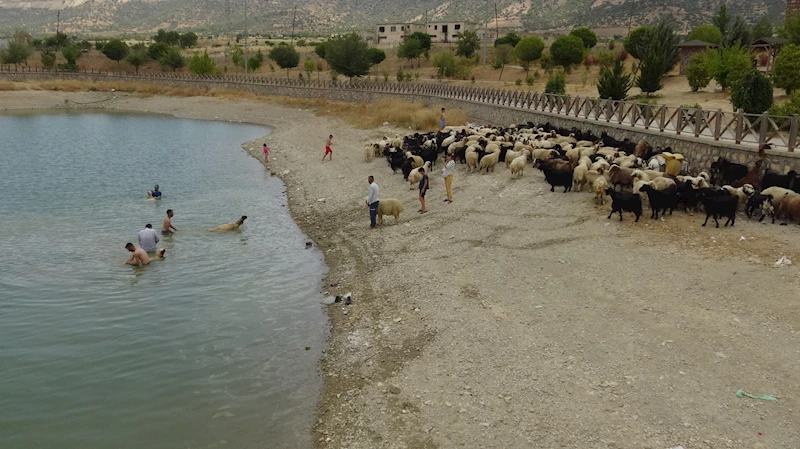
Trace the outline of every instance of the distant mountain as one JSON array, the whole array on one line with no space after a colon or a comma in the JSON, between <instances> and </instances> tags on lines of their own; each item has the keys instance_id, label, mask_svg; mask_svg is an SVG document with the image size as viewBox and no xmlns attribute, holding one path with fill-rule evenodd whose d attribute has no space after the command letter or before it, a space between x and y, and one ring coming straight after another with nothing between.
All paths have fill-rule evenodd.
<instances>
[{"instance_id":1,"label":"distant mountain","mask_svg":"<svg viewBox=\"0 0 800 449\"><path fill-rule=\"evenodd\" d=\"M159 28L197 31L205 33L236 32L243 30L245 0L0 0L0 34L21 28L36 34L55 31L59 9L62 29L72 33L150 33ZM287 34L291 31L296 4L295 30L299 33L319 34L351 30L370 30L376 22L424 21L426 16L429 21L457 19L483 23L495 17L495 2L485 0L247 0L248 28L253 33ZM670 0L497 0L497 12L501 24L517 25L534 30L548 30L585 25L595 27L626 27L631 16L634 24L651 23L663 15L669 15L684 29L709 20L721 1ZM728 5L732 14L741 13L753 22L765 15L776 21L783 16L786 0L730 0Z\"/></svg>"}]
</instances>

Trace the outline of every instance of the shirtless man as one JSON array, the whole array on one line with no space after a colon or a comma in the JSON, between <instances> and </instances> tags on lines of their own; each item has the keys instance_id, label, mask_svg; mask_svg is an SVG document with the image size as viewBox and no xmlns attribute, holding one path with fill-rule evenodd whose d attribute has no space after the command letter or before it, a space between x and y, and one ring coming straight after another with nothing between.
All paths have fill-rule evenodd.
<instances>
[{"instance_id":1,"label":"shirtless man","mask_svg":"<svg viewBox=\"0 0 800 449\"><path fill-rule=\"evenodd\" d=\"M169 209L166 213L167 215L164 220L162 227L162 232L161 230L162 235L169 235L173 233L179 231L171 223L171 219L174 215L173 210Z\"/></svg>"},{"instance_id":2,"label":"shirtless man","mask_svg":"<svg viewBox=\"0 0 800 449\"><path fill-rule=\"evenodd\" d=\"M135 247L132 243L127 243L125 247L129 252L133 253L131 257L124 263L130 265L147 265L150 263L150 259L144 249Z\"/></svg>"},{"instance_id":3,"label":"shirtless man","mask_svg":"<svg viewBox=\"0 0 800 449\"><path fill-rule=\"evenodd\" d=\"M445 108L441 108L440 117L440 131L444 129L446 125Z\"/></svg>"},{"instance_id":4,"label":"shirtless man","mask_svg":"<svg viewBox=\"0 0 800 449\"><path fill-rule=\"evenodd\" d=\"M329 155L329 160L332 161L332 150L331 148L333 135L329 135L329 136L326 141L325 153L324 154L322 160L323 163L325 158L325 157Z\"/></svg>"}]
</instances>

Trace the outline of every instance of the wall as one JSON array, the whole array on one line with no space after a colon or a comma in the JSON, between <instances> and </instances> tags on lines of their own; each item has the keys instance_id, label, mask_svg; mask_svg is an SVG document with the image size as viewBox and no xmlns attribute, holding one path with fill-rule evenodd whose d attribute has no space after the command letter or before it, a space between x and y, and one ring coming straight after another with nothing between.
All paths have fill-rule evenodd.
<instances>
[{"instance_id":1,"label":"wall","mask_svg":"<svg viewBox=\"0 0 800 449\"><path fill-rule=\"evenodd\" d=\"M15 81L30 79L76 78L103 81L121 81L152 82L167 86L203 89L210 88L243 90L257 95L314 98L325 98L336 101L359 102L373 102L383 98L395 98L453 109L461 109L467 111L471 119L478 123L504 126L530 122L537 124L549 123L564 128L576 128L599 135L604 132L619 140L626 138L636 141L645 140L655 147L671 147L673 151L685 155L691 173L709 169L711 163L720 157L751 166L758 157L757 152L754 148L706 139L697 139L690 135L681 135L637 128L622 124L599 122L545 112L474 101L413 93L393 92L363 88L310 87L302 85L292 85L245 83L220 80L207 80L189 77L184 78L168 77L123 77L94 74L16 73L0 72L0 78ZM784 173L790 170L800 171L800 153L791 153L784 151L766 150L767 158L763 167Z\"/></svg>"}]
</instances>

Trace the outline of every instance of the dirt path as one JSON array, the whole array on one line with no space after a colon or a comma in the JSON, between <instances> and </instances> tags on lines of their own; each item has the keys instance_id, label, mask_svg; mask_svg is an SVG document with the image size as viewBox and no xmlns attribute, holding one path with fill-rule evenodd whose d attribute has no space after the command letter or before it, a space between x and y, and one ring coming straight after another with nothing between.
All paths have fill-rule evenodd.
<instances>
[{"instance_id":1,"label":"dirt path","mask_svg":"<svg viewBox=\"0 0 800 449\"><path fill-rule=\"evenodd\" d=\"M496 448L711 448L800 448L800 278L796 267L771 268L782 254L800 264L797 226L759 225L740 216L735 228L700 228L701 217L677 213L662 222L643 217L636 225L629 214L622 222L606 219L608 207L595 207L590 193L550 193L539 172L528 168L521 179L511 180L505 167L488 176L468 175L460 164L455 176L453 204L443 204L444 187L434 168L428 214L419 215L415 192L380 159L365 164L361 150L365 139L400 132L394 129L358 130L311 112L255 102L122 96L104 105L119 110L161 112L192 118L239 120L274 125L277 130L266 139L274 154L270 168L286 181L292 212L299 224L325 253L330 272L324 284L332 295L353 291L353 306L329 306L333 337L321 363L325 384L313 437L318 447L377 448L491 447ZM368 174L374 174L383 198L399 198L406 206L399 223L370 232L365 202ZM0 92L4 106L62 104L67 94ZM334 133L334 161L319 163L326 134ZM777 403L735 397L738 390L779 397ZM74 101L93 101L107 94L69 94ZM244 145L259 154L261 141Z\"/></svg>"}]
</instances>

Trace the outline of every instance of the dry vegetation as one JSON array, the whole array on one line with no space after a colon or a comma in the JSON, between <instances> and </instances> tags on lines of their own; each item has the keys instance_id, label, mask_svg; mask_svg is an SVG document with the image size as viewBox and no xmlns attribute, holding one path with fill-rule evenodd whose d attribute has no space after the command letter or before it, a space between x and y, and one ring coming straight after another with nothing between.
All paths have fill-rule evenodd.
<instances>
[{"instance_id":1,"label":"dry vegetation","mask_svg":"<svg viewBox=\"0 0 800 449\"><path fill-rule=\"evenodd\" d=\"M382 99L372 103L355 103L339 102L316 98L266 97L239 90L206 88L205 89L170 87L146 82L74 80L50 80L48 81L30 81L23 83L0 82L0 91L31 90L39 90L69 92L108 92L112 91L134 93L143 96L153 96L157 95L186 97L201 96L229 99L245 99L278 103L282 105L303 109L312 109L321 114L342 118L355 127L365 129L379 127L386 121L393 126L422 131L438 130L438 116L441 105L426 105L420 102L412 103L397 99ZM458 125L467 123L468 117L464 110L452 109L447 111L448 123Z\"/></svg>"}]
</instances>

